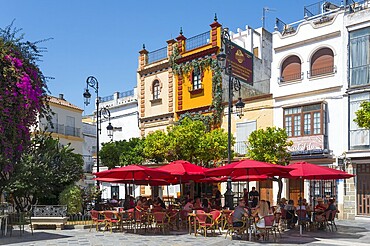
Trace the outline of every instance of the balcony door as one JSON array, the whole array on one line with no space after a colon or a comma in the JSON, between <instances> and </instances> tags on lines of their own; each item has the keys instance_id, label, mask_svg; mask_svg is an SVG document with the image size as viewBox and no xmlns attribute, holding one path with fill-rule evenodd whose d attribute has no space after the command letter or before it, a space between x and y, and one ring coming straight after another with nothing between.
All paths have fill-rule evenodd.
<instances>
[{"instance_id":1,"label":"balcony door","mask_svg":"<svg viewBox=\"0 0 370 246\"><path fill-rule=\"evenodd\" d=\"M235 153L239 155L244 155L246 154L247 146L246 140L247 141L249 136L252 132L256 130L256 121L252 121L248 122L236 123L236 139L234 149Z\"/></svg>"}]
</instances>

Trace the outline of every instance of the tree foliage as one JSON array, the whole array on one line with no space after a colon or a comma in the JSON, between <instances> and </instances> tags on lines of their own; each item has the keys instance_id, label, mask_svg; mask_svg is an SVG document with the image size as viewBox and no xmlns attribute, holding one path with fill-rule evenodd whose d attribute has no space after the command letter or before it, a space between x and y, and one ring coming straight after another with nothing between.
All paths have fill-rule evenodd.
<instances>
[{"instance_id":1,"label":"tree foliage","mask_svg":"<svg viewBox=\"0 0 370 246\"><path fill-rule=\"evenodd\" d=\"M248 139L247 157L251 159L256 160L277 164L284 165L288 165L291 158L291 155L287 148L293 145L292 141L288 141L288 136L285 129L273 127L268 127L265 129L259 129L251 133Z\"/></svg>"},{"instance_id":2,"label":"tree foliage","mask_svg":"<svg viewBox=\"0 0 370 246\"><path fill-rule=\"evenodd\" d=\"M83 173L83 159L81 155L73 153L73 149L68 146L61 146L59 139L53 139L51 135L43 134L36 134L32 140L32 144L29 147L22 155L20 161L16 164L8 186L6 187L6 191L12 194L18 210L26 210L32 205L37 203L46 204L57 204L59 195L65 188L65 187L74 183L80 179Z\"/></svg>"},{"instance_id":3,"label":"tree foliage","mask_svg":"<svg viewBox=\"0 0 370 246\"><path fill-rule=\"evenodd\" d=\"M143 154L148 160L156 163L160 163L165 161L167 157L168 149L168 139L167 135L164 131L158 130L157 131L150 133L147 135L143 144Z\"/></svg>"},{"instance_id":4,"label":"tree foliage","mask_svg":"<svg viewBox=\"0 0 370 246\"><path fill-rule=\"evenodd\" d=\"M365 101L360 104L360 108L356 113L355 111L356 117L354 120L354 122L356 122L359 127L363 128L370 129L370 103L369 101Z\"/></svg>"},{"instance_id":5,"label":"tree foliage","mask_svg":"<svg viewBox=\"0 0 370 246\"><path fill-rule=\"evenodd\" d=\"M82 212L82 203L83 205L82 193L81 188L74 184L68 186L60 193L59 198L59 203L62 205L67 205L67 209L68 214L76 214Z\"/></svg>"},{"instance_id":6,"label":"tree foliage","mask_svg":"<svg viewBox=\"0 0 370 246\"><path fill-rule=\"evenodd\" d=\"M291 155L287 147L292 146L293 142L288 140L288 136L285 129L273 127L268 127L265 129L259 129L251 133L248 139L247 157L251 159L261 161L282 165L288 165L291 158ZM282 183L281 178L273 178L273 180L278 182L279 189L277 196L277 200L280 200L282 191Z\"/></svg>"},{"instance_id":7,"label":"tree foliage","mask_svg":"<svg viewBox=\"0 0 370 246\"><path fill-rule=\"evenodd\" d=\"M0 29L0 102L0 177L1 187L5 187L10 177L16 162L20 159L22 152L26 150L30 143L30 127L36 124L39 115L49 119L49 108L45 100L47 89L46 80L37 64L40 57L41 50L37 47L37 42L23 41L23 35L17 36L21 29L13 29L12 24L4 29Z\"/></svg>"},{"instance_id":8,"label":"tree foliage","mask_svg":"<svg viewBox=\"0 0 370 246\"><path fill-rule=\"evenodd\" d=\"M205 166L213 165L222 159L227 157L227 134L222 129L208 130L205 123L201 120L197 120L189 117L185 117L175 125L168 128L167 133L159 130L152 133L148 134L144 142L144 147L143 151L144 155L147 159L158 163L167 161L168 162L176 160L186 160L190 162Z\"/></svg>"},{"instance_id":9,"label":"tree foliage","mask_svg":"<svg viewBox=\"0 0 370 246\"><path fill-rule=\"evenodd\" d=\"M144 159L142 154L143 150L143 139L136 138L132 138L128 141L124 140L112 142L104 143L100 151L99 152L99 156L101 160L103 165L107 166L109 169L113 168L117 166L121 166L133 164L138 164L142 163Z\"/></svg>"}]
</instances>

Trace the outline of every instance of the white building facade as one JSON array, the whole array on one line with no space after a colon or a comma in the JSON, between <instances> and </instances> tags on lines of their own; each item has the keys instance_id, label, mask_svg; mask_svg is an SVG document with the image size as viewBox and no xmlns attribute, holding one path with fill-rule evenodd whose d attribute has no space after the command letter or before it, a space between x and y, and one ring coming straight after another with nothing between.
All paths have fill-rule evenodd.
<instances>
[{"instance_id":1,"label":"white building facade","mask_svg":"<svg viewBox=\"0 0 370 246\"><path fill-rule=\"evenodd\" d=\"M99 138L100 150L103 142L104 143L112 141L119 141L124 140L128 141L132 138L141 138L139 126L139 121L137 88L136 87L132 90L121 92L116 92L112 95L100 98L99 111L103 112L105 107L110 113L110 120L107 114L102 114L100 127L101 131ZM102 199L110 199L115 195L120 199L125 199L125 185L121 184L105 183L101 183ZM107 131L107 127L110 122L113 127L113 136L109 138ZM107 169L101 161L100 164L99 171L103 171ZM134 186L135 194L140 194L140 186ZM127 189L133 190L132 186Z\"/></svg>"}]
</instances>

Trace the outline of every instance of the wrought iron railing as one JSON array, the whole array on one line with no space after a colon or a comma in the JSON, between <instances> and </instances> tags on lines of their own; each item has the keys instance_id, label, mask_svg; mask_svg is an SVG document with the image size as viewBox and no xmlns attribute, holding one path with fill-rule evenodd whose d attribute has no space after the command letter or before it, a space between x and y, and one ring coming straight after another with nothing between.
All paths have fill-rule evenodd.
<instances>
[{"instance_id":1,"label":"wrought iron railing","mask_svg":"<svg viewBox=\"0 0 370 246\"><path fill-rule=\"evenodd\" d=\"M80 137L80 128L78 128L70 126L65 126L65 135L69 136L73 136Z\"/></svg>"},{"instance_id":2,"label":"wrought iron railing","mask_svg":"<svg viewBox=\"0 0 370 246\"><path fill-rule=\"evenodd\" d=\"M303 79L303 72L299 73L297 73L284 76L282 76L279 78L279 82L287 82L301 80Z\"/></svg>"},{"instance_id":3,"label":"wrought iron railing","mask_svg":"<svg viewBox=\"0 0 370 246\"><path fill-rule=\"evenodd\" d=\"M186 50L191 50L205 45L209 43L210 41L210 33L208 30L207 32L197 35L187 39L186 42Z\"/></svg>"},{"instance_id":4,"label":"wrought iron railing","mask_svg":"<svg viewBox=\"0 0 370 246\"><path fill-rule=\"evenodd\" d=\"M284 23L283 21L278 18L276 18L275 26L275 30L280 32L282 35L286 35L290 34L295 33L298 27L303 21L303 20L289 24Z\"/></svg>"},{"instance_id":5,"label":"wrought iron railing","mask_svg":"<svg viewBox=\"0 0 370 246\"><path fill-rule=\"evenodd\" d=\"M163 59L167 58L167 47L164 47L159 49L148 53L148 64L150 64Z\"/></svg>"},{"instance_id":6,"label":"wrought iron railing","mask_svg":"<svg viewBox=\"0 0 370 246\"><path fill-rule=\"evenodd\" d=\"M309 71L308 74L309 78L312 77L323 75L330 74L332 74L336 72L336 66L327 66L329 67L325 67L314 69L312 69L310 73Z\"/></svg>"}]
</instances>

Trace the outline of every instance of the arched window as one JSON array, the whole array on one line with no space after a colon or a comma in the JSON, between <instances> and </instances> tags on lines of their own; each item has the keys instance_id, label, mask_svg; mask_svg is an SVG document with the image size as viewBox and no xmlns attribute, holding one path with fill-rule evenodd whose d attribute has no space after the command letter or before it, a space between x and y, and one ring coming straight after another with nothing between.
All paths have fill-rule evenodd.
<instances>
[{"instance_id":1,"label":"arched window","mask_svg":"<svg viewBox=\"0 0 370 246\"><path fill-rule=\"evenodd\" d=\"M330 74L334 72L334 55L333 51L329 48L321 48L313 54L310 66L311 72L310 71L311 77L327 74Z\"/></svg>"},{"instance_id":2,"label":"arched window","mask_svg":"<svg viewBox=\"0 0 370 246\"><path fill-rule=\"evenodd\" d=\"M285 59L285 60L282 65L281 70L281 76L280 81L283 82L293 81L302 79L301 70L301 61L299 57L295 55L292 55Z\"/></svg>"},{"instance_id":3,"label":"arched window","mask_svg":"<svg viewBox=\"0 0 370 246\"><path fill-rule=\"evenodd\" d=\"M160 85L158 80L155 80L152 85L153 99L153 100L158 99L159 99L160 93Z\"/></svg>"}]
</instances>

